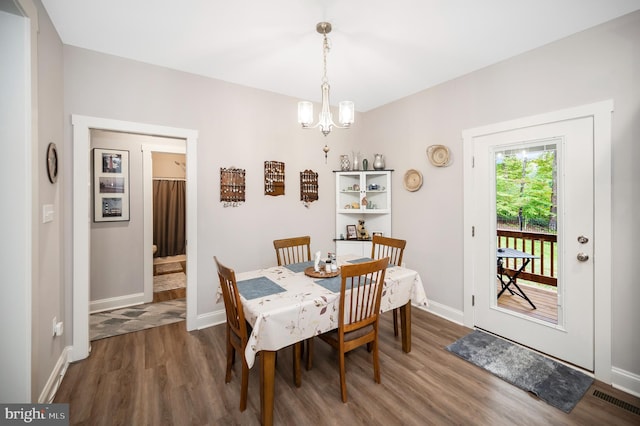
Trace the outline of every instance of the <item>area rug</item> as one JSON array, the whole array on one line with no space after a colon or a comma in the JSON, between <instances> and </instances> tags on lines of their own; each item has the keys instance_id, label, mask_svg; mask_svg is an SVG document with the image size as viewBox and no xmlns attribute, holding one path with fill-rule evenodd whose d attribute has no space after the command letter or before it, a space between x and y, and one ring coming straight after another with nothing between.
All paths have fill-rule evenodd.
<instances>
[{"instance_id":1,"label":"area rug","mask_svg":"<svg viewBox=\"0 0 640 426\"><path fill-rule=\"evenodd\" d=\"M445 348L460 357L490 372L504 380L526 391L530 392L549 404L565 412L569 413L582 397L593 382L593 378L572 368L548 358L528 349L481 331L476 330Z\"/></svg>"},{"instance_id":2,"label":"area rug","mask_svg":"<svg viewBox=\"0 0 640 426\"><path fill-rule=\"evenodd\" d=\"M91 341L142 330L185 320L186 316L186 300L183 298L161 302L145 304L116 310L108 312L101 312L90 315L90 325L89 336Z\"/></svg>"},{"instance_id":3,"label":"area rug","mask_svg":"<svg viewBox=\"0 0 640 426\"><path fill-rule=\"evenodd\" d=\"M153 276L153 291L156 292L164 291L173 289L184 288L186 285L186 274L183 272L179 272L175 273L170 273L159 275Z\"/></svg>"}]
</instances>

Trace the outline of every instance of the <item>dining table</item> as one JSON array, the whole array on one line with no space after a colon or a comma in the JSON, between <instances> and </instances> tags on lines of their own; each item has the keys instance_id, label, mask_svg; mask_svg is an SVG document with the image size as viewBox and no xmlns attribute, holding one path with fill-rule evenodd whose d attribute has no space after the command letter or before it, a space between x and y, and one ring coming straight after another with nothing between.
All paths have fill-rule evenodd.
<instances>
[{"instance_id":1,"label":"dining table","mask_svg":"<svg viewBox=\"0 0 640 426\"><path fill-rule=\"evenodd\" d=\"M244 355L250 369L255 365L256 356L260 353L260 387L261 422L264 426L273 424L273 410L275 387L275 355L278 350L321 334L338 328L339 297L341 285L341 275L322 278L321 273L305 274L306 269L314 266L314 261L280 266L275 266L235 274L246 320L251 324L252 328ZM401 266L389 265L386 271L381 303L381 313L400 307L402 350L407 353L411 351L411 305L427 307L428 302L420 276L416 271ZM345 264L369 261L373 259L352 255L337 257L338 268ZM293 367L298 369L296 386L300 386L299 377L299 361ZM296 345L296 354L299 355L300 345Z\"/></svg>"}]
</instances>

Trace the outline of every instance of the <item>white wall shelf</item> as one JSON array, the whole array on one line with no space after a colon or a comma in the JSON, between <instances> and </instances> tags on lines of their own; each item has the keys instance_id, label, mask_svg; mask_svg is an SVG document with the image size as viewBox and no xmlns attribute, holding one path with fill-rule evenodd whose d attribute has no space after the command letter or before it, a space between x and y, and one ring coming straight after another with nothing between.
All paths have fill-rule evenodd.
<instances>
[{"instance_id":1,"label":"white wall shelf","mask_svg":"<svg viewBox=\"0 0 640 426\"><path fill-rule=\"evenodd\" d=\"M371 238L373 232L379 232L386 236L391 236L391 176L392 170L375 170L371 171L336 171L336 227L335 238L337 255L352 254L364 256L371 256L371 240L348 240L346 226L351 225L357 225L360 219L365 220L365 226Z\"/></svg>"}]
</instances>

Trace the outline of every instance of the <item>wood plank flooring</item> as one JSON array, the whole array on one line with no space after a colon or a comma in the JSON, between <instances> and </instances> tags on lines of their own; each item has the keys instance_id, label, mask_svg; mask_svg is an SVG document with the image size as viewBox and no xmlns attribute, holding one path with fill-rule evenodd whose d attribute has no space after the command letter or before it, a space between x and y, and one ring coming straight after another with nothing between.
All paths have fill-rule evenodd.
<instances>
[{"instance_id":1,"label":"wood plank flooring","mask_svg":"<svg viewBox=\"0 0 640 426\"><path fill-rule=\"evenodd\" d=\"M498 300L499 307L503 307L528 316L552 323L557 325L557 292L527 285L519 282L518 284L534 304L537 309L533 309L529 303L524 299L516 295L512 295L506 290ZM498 282L498 292L502 288Z\"/></svg>"},{"instance_id":2,"label":"wood plank flooring","mask_svg":"<svg viewBox=\"0 0 640 426\"><path fill-rule=\"evenodd\" d=\"M370 354L363 348L351 352L346 360L349 403L341 403L336 353L328 346L316 338L313 370L303 370L302 385L299 389L293 385L291 350L280 351L277 359L274 422L278 425L611 425L639 425L640 416L593 395L596 389L635 406L640 406L640 400L597 381L571 412L567 414L446 351L445 347L471 330L421 310L413 308L413 344L411 354L402 353L400 339L393 336L391 316L385 313L381 322L380 356L382 384L374 384ZM187 333L184 322L92 342L92 353L88 359L70 365L54 401L70 403L70 425L259 425L259 366L250 369L248 406L246 412L239 412L240 364L237 359L231 382L224 384L225 358L224 325Z\"/></svg>"}]
</instances>

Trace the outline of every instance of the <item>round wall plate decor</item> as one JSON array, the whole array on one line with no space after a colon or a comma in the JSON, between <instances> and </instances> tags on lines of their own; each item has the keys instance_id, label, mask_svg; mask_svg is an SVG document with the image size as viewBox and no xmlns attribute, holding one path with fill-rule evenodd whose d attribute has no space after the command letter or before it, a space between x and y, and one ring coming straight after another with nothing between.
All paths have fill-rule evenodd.
<instances>
[{"instance_id":1,"label":"round wall plate decor","mask_svg":"<svg viewBox=\"0 0 640 426\"><path fill-rule=\"evenodd\" d=\"M414 169L410 169L405 173L403 182L405 189L411 192L417 191L421 187L423 182L423 178L421 173L417 170Z\"/></svg>"},{"instance_id":2,"label":"round wall plate decor","mask_svg":"<svg viewBox=\"0 0 640 426\"><path fill-rule=\"evenodd\" d=\"M48 177L51 183L55 183L57 181L58 171L58 157L56 145L52 142L53 143L49 143L47 150L46 165Z\"/></svg>"},{"instance_id":3,"label":"round wall plate decor","mask_svg":"<svg viewBox=\"0 0 640 426\"><path fill-rule=\"evenodd\" d=\"M427 148L427 156L429 160L434 166L439 167L444 167L448 165L450 158L449 154L449 150L446 146L442 145L432 145Z\"/></svg>"}]
</instances>

